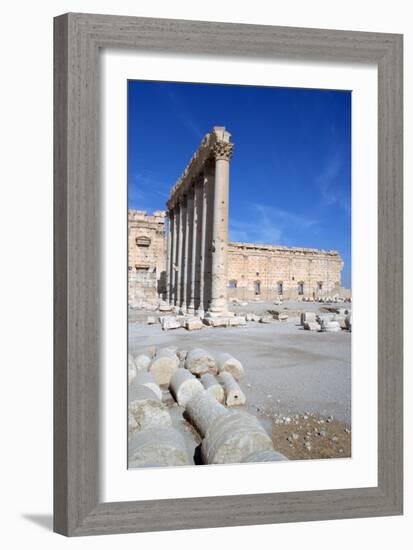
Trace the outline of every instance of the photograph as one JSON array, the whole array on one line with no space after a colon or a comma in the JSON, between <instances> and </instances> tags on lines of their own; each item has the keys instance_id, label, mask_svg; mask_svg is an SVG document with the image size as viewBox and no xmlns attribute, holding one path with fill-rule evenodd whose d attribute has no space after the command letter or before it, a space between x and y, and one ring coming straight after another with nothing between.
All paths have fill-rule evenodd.
<instances>
[{"instance_id":1,"label":"photograph","mask_svg":"<svg viewBox=\"0 0 413 550\"><path fill-rule=\"evenodd\" d=\"M351 337L352 333L351 178L351 144L352 90L314 89L204 83L127 80L127 236L128 366L128 406L124 424L128 432L128 469L351 458Z\"/></svg>"}]
</instances>

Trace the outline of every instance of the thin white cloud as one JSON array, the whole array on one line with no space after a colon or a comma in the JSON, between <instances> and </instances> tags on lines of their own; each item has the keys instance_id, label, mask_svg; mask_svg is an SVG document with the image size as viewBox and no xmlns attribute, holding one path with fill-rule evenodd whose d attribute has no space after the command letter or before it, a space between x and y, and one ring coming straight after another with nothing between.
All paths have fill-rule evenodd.
<instances>
[{"instance_id":1,"label":"thin white cloud","mask_svg":"<svg viewBox=\"0 0 413 550\"><path fill-rule=\"evenodd\" d=\"M291 227L294 226L306 229L314 228L319 222L316 220L299 214L278 209L265 205L253 203L250 207L251 209L250 221L241 221L238 219L230 219L229 228L229 238L231 241L248 242L252 242L264 244L289 244L289 240L287 236L291 234Z\"/></svg>"},{"instance_id":2,"label":"thin white cloud","mask_svg":"<svg viewBox=\"0 0 413 550\"><path fill-rule=\"evenodd\" d=\"M319 175L315 179L315 183L320 193L323 204L327 206L337 205L341 207L347 214L351 214L351 207L350 200L344 195L339 183L339 179L343 169L343 160L337 155L333 156L328 161Z\"/></svg>"}]
</instances>

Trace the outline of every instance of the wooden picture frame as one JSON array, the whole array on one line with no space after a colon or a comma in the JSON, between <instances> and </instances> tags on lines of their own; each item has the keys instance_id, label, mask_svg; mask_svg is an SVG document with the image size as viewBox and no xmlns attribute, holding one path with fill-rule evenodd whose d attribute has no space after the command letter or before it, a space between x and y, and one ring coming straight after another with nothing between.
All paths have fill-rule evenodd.
<instances>
[{"instance_id":1,"label":"wooden picture frame","mask_svg":"<svg viewBox=\"0 0 413 550\"><path fill-rule=\"evenodd\" d=\"M54 277L54 531L69 536L198 528L391 515L401 514L403 505L402 380L402 35L328 30L81 14L64 14L54 20L55 58L54 121ZM100 294L98 271L100 253L99 246L99 71L98 66L99 50L104 47L143 49L156 52L169 51L219 55L340 61L376 64L378 68L378 434L378 487L363 488L126 502L101 502L99 498L99 326Z\"/></svg>"}]
</instances>

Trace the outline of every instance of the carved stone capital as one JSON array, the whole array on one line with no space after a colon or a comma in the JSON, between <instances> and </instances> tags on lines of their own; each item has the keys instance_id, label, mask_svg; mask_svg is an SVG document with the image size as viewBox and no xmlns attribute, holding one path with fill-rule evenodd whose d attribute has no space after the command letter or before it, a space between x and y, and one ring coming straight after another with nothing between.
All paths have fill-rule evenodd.
<instances>
[{"instance_id":1,"label":"carved stone capital","mask_svg":"<svg viewBox=\"0 0 413 550\"><path fill-rule=\"evenodd\" d=\"M221 141L217 141L213 147L212 152L216 160L225 160L229 161L231 159L233 152L234 144L232 143Z\"/></svg>"}]
</instances>

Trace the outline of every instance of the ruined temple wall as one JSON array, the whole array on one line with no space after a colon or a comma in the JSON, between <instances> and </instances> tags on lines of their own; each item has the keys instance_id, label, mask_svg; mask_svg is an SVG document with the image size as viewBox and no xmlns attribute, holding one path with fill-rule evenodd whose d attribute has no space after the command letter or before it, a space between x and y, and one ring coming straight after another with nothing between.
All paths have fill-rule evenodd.
<instances>
[{"instance_id":1,"label":"ruined temple wall","mask_svg":"<svg viewBox=\"0 0 413 550\"><path fill-rule=\"evenodd\" d=\"M128 291L129 303L134 303L144 300L153 299L165 293L166 246L165 235L165 212L157 211L149 216L145 211L133 210L128 210Z\"/></svg>"},{"instance_id":2,"label":"ruined temple wall","mask_svg":"<svg viewBox=\"0 0 413 550\"><path fill-rule=\"evenodd\" d=\"M303 297L318 297L336 293L341 283L341 274L343 262L338 252L313 249L281 247L248 243L228 243L228 299L235 298L248 301L257 298L265 300L272 300L280 297L278 284L282 282L282 295L284 299L299 299L298 283L303 282ZM165 274L167 254L167 245L165 225L165 213L161 211L155 212L152 216L142 211L128 211L128 268L129 302L133 303L166 295ZM257 290L256 282L260 283L260 294L256 294ZM212 268L207 261L206 270ZM231 286L236 280L236 289Z\"/></svg>"},{"instance_id":3,"label":"ruined temple wall","mask_svg":"<svg viewBox=\"0 0 413 550\"><path fill-rule=\"evenodd\" d=\"M228 297L249 300L256 298L267 300L274 299L281 295L285 299L298 299L302 296L315 298L330 294L341 285L341 273L343 266L343 262L338 252L312 249L280 247L263 245L256 245L249 243L228 243ZM299 283L302 283L302 295L300 293Z\"/></svg>"}]
</instances>

